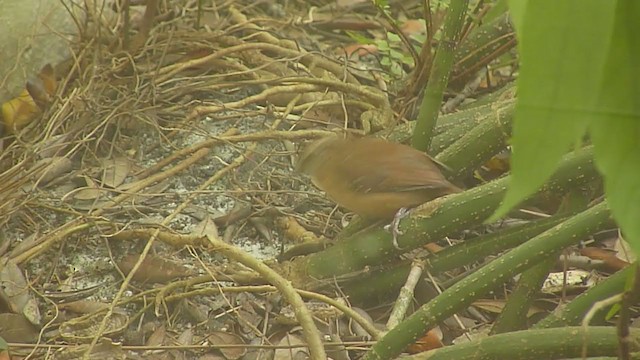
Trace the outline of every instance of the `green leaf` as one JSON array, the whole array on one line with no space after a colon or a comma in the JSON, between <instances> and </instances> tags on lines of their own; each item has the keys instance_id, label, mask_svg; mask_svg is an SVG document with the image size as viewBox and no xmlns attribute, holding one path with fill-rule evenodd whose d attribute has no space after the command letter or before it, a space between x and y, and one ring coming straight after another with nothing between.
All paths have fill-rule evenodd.
<instances>
[{"instance_id":1,"label":"green leaf","mask_svg":"<svg viewBox=\"0 0 640 360\"><path fill-rule=\"evenodd\" d=\"M390 43L394 43L401 42L401 41L400 37L396 34L391 32L387 32L386 37L387 35L387 39Z\"/></svg>"},{"instance_id":2,"label":"green leaf","mask_svg":"<svg viewBox=\"0 0 640 360\"><path fill-rule=\"evenodd\" d=\"M518 81L518 94L513 133L512 181L503 203L490 220L494 220L504 215L514 206L538 189L554 170L560 158L582 137L591 121L601 111L598 107L598 90L602 84L603 73L613 33L615 2L604 2L597 0L537 0L527 2L521 18L519 29L521 69Z\"/></svg>"},{"instance_id":3,"label":"green leaf","mask_svg":"<svg viewBox=\"0 0 640 360\"><path fill-rule=\"evenodd\" d=\"M527 0L496 0L491 7L483 17L483 22L488 23L507 12L510 7L512 18L517 13L516 7L520 6L525 7Z\"/></svg>"},{"instance_id":4,"label":"green leaf","mask_svg":"<svg viewBox=\"0 0 640 360\"><path fill-rule=\"evenodd\" d=\"M373 0L374 6L383 10L389 8L389 1L387 0Z\"/></svg>"},{"instance_id":5,"label":"green leaf","mask_svg":"<svg viewBox=\"0 0 640 360\"><path fill-rule=\"evenodd\" d=\"M508 0L508 7L510 12L510 16L514 27L517 30L516 35L519 35L522 31L522 25L525 12L528 2L528 0Z\"/></svg>"},{"instance_id":6,"label":"green leaf","mask_svg":"<svg viewBox=\"0 0 640 360\"><path fill-rule=\"evenodd\" d=\"M377 46L379 51L383 52L384 51L388 51L391 49L389 43L385 40L378 40L380 41L376 41L376 46Z\"/></svg>"},{"instance_id":7,"label":"green leaf","mask_svg":"<svg viewBox=\"0 0 640 360\"><path fill-rule=\"evenodd\" d=\"M348 36L359 44L367 45L372 44L374 44L374 40L371 39L356 32L350 31L346 32Z\"/></svg>"},{"instance_id":8,"label":"green leaf","mask_svg":"<svg viewBox=\"0 0 640 360\"><path fill-rule=\"evenodd\" d=\"M598 96L599 115L591 126L591 135L594 145L596 165L604 175L606 193L613 215L636 254L640 254L640 76L640 69L637 64L640 59L640 38L637 34L640 28L637 20L640 16L640 4L636 2L619 1L616 11L615 28L605 67L605 74Z\"/></svg>"}]
</instances>

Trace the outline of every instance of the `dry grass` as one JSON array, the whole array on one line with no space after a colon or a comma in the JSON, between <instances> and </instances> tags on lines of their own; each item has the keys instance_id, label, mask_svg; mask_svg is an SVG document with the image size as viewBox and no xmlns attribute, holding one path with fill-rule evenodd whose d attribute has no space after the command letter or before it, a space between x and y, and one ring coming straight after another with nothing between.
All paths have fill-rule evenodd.
<instances>
[{"instance_id":1,"label":"dry grass","mask_svg":"<svg viewBox=\"0 0 640 360\"><path fill-rule=\"evenodd\" d=\"M0 155L0 219L6 240L5 259L25 270L31 298L36 300L43 314L32 313L44 326L37 334L40 343L65 342L65 351L122 350L99 342L101 335L130 344L150 344L126 331L132 329L156 335L158 326L186 332L186 323L197 323L196 335L223 325L215 315L252 333L249 337L266 338L266 334L257 327L265 313L248 322L236 310L263 307L262 294L274 289L246 287L240 296L222 287L200 285L216 280L252 284L260 281L257 275L236 264L227 265L218 255L207 251L203 236L218 236L227 241L253 251L254 256L268 258L278 255L283 236L309 238L310 232L335 234L335 223L328 219L332 204L317 194L309 195L290 165L298 142L325 134L327 127L379 128L393 119L386 95L345 70L344 65L317 52L305 51L297 42L278 38L273 31L248 18L261 16L260 9L231 2L200 12L192 2L159 9L160 19L145 34L145 20L127 25L121 12L112 22L92 23L74 49L74 58L64 68L58 92L42 116L22 130ZM83 299L83 305L72 309L46 291L70 291L67 301ZM61 321L62 312L83 314L69 322ZM132 26L140 35L124 39L125 26ZM48 331L61 325L62 334L50 335ZM151 282L167 283L148 289ZM134 267L137 275L125 276ZM199 17L202 27L194 30ZM211 313L200 313L204 305ZM92 342L94 350L82 346ZM191 311L206 317L199 320ZM194 340L185 345L202 343Z\"/></svg>"}]
</instances>

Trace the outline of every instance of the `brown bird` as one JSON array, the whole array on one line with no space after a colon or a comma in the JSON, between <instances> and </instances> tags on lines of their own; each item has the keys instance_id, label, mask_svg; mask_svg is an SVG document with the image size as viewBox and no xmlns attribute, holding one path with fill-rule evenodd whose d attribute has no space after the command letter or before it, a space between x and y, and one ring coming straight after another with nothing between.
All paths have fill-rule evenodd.
<instances>
[{"instance_id":1,"label":"brown bird","mask_svg":"<svg viewBox=\"0 0 640 360\"><path fill-rule=\"evenodd\" d=\"M335 202L365 218L378 220L383 219L392 219L399 210L417 206L441 196L462 191L446 180L436 164L428 155L409 146L372 137L350 138L346 139L335 136L329 136L314 142L304 149L296 165L298 171L309 175L315 185L322 190Z\"/></svg>"}]
</instances>

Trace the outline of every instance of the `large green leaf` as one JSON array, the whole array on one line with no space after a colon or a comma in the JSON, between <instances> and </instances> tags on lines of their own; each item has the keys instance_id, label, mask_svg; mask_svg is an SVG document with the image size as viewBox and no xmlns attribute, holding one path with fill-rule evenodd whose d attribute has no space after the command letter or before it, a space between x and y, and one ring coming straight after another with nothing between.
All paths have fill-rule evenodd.
<instances>
[{"instance_id":1,"label":"large green leaf","mask_svg":"<svg viewBox=\"0 0 640 360\"><path fill-rule=\"evenodd\" d=\"M640 39L639 35L640 4L636 1L618 1L614 30L606 64L602 84L598 92L598 100L599 116L594 119L591 125L591 135L595 148L596 165L604 175L606 194L614 216L636 253L640 255L640 67Z\"/></svg>"},{"instance_id":2,"label":"large green leaf","mask_svg":"<svg viewBox=\"0 0 640 360\"><path fill-rule=\"evenodd\" d=\"M612 38L616 3L596 0L538 0L527 2L524 9L518 9L519 45L521 64L518 86L518 96L513 133L512 182L503 202L492 219L502 216L526 197L536 191L554 170L561 156L569 150L584 134L592 118L600 114L597 90L603 85L604 71Z\"/></svg>"}]
</instances>

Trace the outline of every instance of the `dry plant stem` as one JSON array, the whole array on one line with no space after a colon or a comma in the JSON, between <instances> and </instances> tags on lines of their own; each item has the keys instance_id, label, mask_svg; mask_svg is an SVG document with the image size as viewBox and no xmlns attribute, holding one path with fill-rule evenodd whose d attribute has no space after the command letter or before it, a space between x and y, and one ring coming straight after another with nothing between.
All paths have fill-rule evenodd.
<instances>
[{"instance_id":1,"label":"dry plant stem","mask_svg":"<svg viewBox=\"0 0 640 360\"><path fill-rule=\"evenodd\" d=\"M158 11L158 4L159 0L147 0L147 2L144 14L139 25L139 30L137 34L132 38L130 43L123 42L124 47L132 54L137 53L140 48L144 45L149 36L150 31L154 23L154 21ZM128 32L129 28L124 30ZM128 9L128 3L127 6Z\"/></svg>"},{"instance_id":2,"label":"dry plant stem","mask_svg":"<svg viewBox=\"0 0 640 360\"><path fill-rule=\"evenodd\" d=\"M361 109L365 111L370 110L376 109L377 107L375 104L356 100L320 100L312 103L308 103L297 105L291 109L291 112L296 113L301 112L308 111L315 107L318 108L330 106L343 105L347 107L356 107ZM274 106L275 112L282 112L282 107Z\"/></svg>"},{"instance_id":3,"label":"dry plant stem","mask_svg":"<svg viewBox=\"0 0 640 360\"><path fill-rule=\"evenodd\" d=\"M285 93L289 94L302 93L323 92L329 89L342 92L361 97L369 101L370 104L376 104L380 107L389 108L388 100L385 95L372 88L360 85L355 85L344 83L339 81L313 78L302 78L293 77L277 79L277 83L282 83L291 82L292 85L273 86L256 95L247 97L241 100L220 105L197 106L189 113L184 122L188 122L198 117L226 110L243 108L249 105L257 103L264 103L276 95Z\"/></svg>"},{"instance_id":4,"label":"dry plant stem","mask_svg":"<svg viewBox=\"0 0 640 360\"><path fill-rule=\"evenodd\" d=\"M201 246L205 244L200 236L191 234L183 234L166 231L161 230L156 236L158 240L166 244L177 248L181 248L185 246ZM124 230L112 235L107 236L109 239L120 240L137 239L148 238L154 233L155 229L133 229L131 230Z\"/></svg>"},{"instance_id":5,"label":"dry plant stem","mask_svg":"<svg viewBox=\"0 0 640 360\"><path fill-rule=\"evenodd\" d=\"M367 319L362 316L357 312L342 303L324 295L318 293L302 290L296 290L300 295L306 298L313 299L324 302L336 308L342 312L348 317L353 320L361 326L374 340L378 340L381 336L381 332Z\"/></svg>"},{"instance_id":6,"label":"dry plant stem","mask_svg":"<svg viewBox=\"0 0 640 360\"><path fill-rule=\"evenodd\" d=\"M257 38L262 41L280 46L282 50L278 50L281 55L291 57L298 57L303 56L300 60L303 64L312 70L318 67L326 70L330 72L338 78L343 79L348 83L355 84L359 84L356 78L347 71L346 73L343 65L322 56L305 52L294 42L289 40L282 40L273 36L267 31L254 24L249 22L247 18L233 6L228 9L232 20L239 24L243 24L246 28L256 31Z\"/></svg>"},{"instance_id":7,"label":"dry plant stem","mask_svg":"<svg viewBox=\"0 0 640 360\"><path fill-rule=\"evenodd\" d=\"M582 328L584 332L583 338L584 344L581 354L583 358L587 358L587 346L588 342L584 341L588 335L589 323L596 313L605 308L607 308L619 303L623 300L623 294L622 293L613 296L609 298L596 302L587 313L584 318L582 322Z\"/></svg>"},{"instance_id":8,"label":"dry plant stem","mask_svg":"<svg viewBox=\"0 0 640 360\"><path fill-rule=\"evenodd\" d=\"M193 109L187 116L184 121L189 122L199 117L216 113L222 111L233 109L239 109L255 103L265 103L269 98L279 94L288 93L286 94L303 93L308 93L320 91L324 91L327 89L313 85L305 84L307 85L297 84L299 85L287 86L275 86L265 90L256 95L247 97L241 100L220 105L198 106Z\"/></svg>"},{"instance_id":9,"label":"dry plant stem","mask_svg":"<svg viewBox=\"0 0 640 360\"><path fill-rule=\"evenodd\" d=\"M139 191L153 184L174 176L205 157L208 153L208 149L201 149L193 154L193 155L174 167L145 179L138 182L128 190L128 192L117 196L109 203L103 207L92 212L87 215L89 217L100 217L105 211L114 207L134 195ZM19 264L32 258L40 254L67 237L79 228L82 222L88 221L84 218L77 218L63 225L46 235L46 240L16 256L12 260Z\"/></svg>"},{"instance_id":10,"label":"dry plant stem","mask_svg":"<svg viewBox=\"0 0 640 360\"><path fill-rule=\"evenodd\" d=\"M307 347L303 344L277 345L230 344L219 344L215 345L209 344L196 344L192 345L124 345L116 347L118 350L129 351L136 353L151 352L149 351L158 352L180 351L189 352L195 352L199 351L203 353L207 353L214 349L253 349L257 350L262 349L271 350L280 349L284 349L288 350ZM70 345L66 344L35 344L9 343L11 348L38 349L45 349L51 352L55 350L65 351L70 349ZM364 341L355 341L351 342L340 342L338 345L356 347L360 349L370 345L371 343ZM83 349L85 345L81 345L77 348ZM589 359L592 360L604 360L602 359ZM106 357L95 357L101 359ZM151 359L156 357L146 357ZM110 355L115 354L112 351ZM47 360L52 357L46 357Z\"/></svg>"},{"instance_id":11,"label":"dry plant stem","mask_svg":"<svg viewBox=\"0 0 640 360\"><path fill-rule=\"evenodd\" d=\"M216 238L207 237L213 247L213 251L218 251L230 259L237 261L259 273L263 278L276 287L284 298L291 304L305 335L305 338L309 346L310 355L312 359L325 360L326 356L320 334L308 309L307 309L303 300L290 283L276 272L263 263L252 256Z\"/></svg>"},{"instance_id":12,"label":"dry plant stem","mask_svg":"<svg viewBox=\"0 0 640 360\"><path fill-rule=\"evenodd\" d=\"M379 107L388 105L388 98L385 93L375 88L364 85L346 83L338 81L322 78L298 77L287 77L283 78L277 79L277 83L285 83L289 82L294 83L298 82L301 83L306 83L321 86L321 88L329 88L332 90L341 91L365 99Z\"/></svg>"},{"instance_id":13,"label":"dry plant stem","mask_svg":"<svg viewBox=\"0 0 640 360\"><path fill-rule=\"evenodd\" d=\"M485 1L479 0L475 5L473 9L469 11L469 16L468 16L464 25L460 33L460 39L463 40L468 36L470 29L477 23L482 22L484 14L487 12L484 10L480 14L480 9L487 9L483 6Z\"/></svg>"},{"instance_id":14,"label":"dry plant stem","mask_svg":"<svg viewBox=\"0 0 640 360\"><path fill-rule=\"evenodd\" d=\"M108 310L97 329L92 341L84 354L84 358L89 358L92 351L105 331L114 310L128 287L131 280L144 261L161 229L160 228L155 230L145 246L136 263L124 280L120 288L114 297ZM255 144L252 144L249 148L246 153L238 157L230 164L215 174L204 183L199 186L199 190L203 190L221 178L227 173L240 166L253 151ZM159 224L162 226L166 226L190 204L200 192L196 192L188 196L186 200L182 203L168 216ZM203 149L198 151L195 155L199 153L208 154L208 149Z\"/></svg>"},{"instance_id":15,"label":"dry plant stem","mask_svg":"<svg viewBox=\"0 0 640 360\"><path fill-rule=\"evenodd\" d=\"M184 351L202 351L203 353L211 351L213 349L267 349L271 350L278 349L287 349L306 348L305 344L275 345L231 344L219 344L215 345L209 344L196 344L192 345L127 345L117 346L118 350L129 351L139 353L149 351L161 351L165 352L173 350ZM62 351L70 349L70 345L66 344L43 344L9 343L11 348L35 349L33 350L44 349L50 351L60 349ZM365 341L354 341L352 342L341 342L340 345L357 347L360 348L372 344ZM32 359L29 357L24 357L24 359ZM81 347L86 346L81 344ZM109 354L113 355L113 352ZM97 359L103 359L99 357ZM51 357L45 358L50 359Z\"/></svg>"},{"instance_id":16,"label":"dry plant stem","mask_svg":"<svg viewBox=\"0 0 640 360\"><path fill-rule=\"evenodd\" d=\"M343 303L324 295L317 293L298 289L294 289L304 298L311 299L320 301L330 305L341 311L345 315L363 327L363 328L375 341L381 337L381 333L371 322ZM221 292L228 293L238 293L249 292L256 293L273 292L280 291L276 287L269 285L262 285L260 286L242 286L230 287L208 288L202 288L187 292L174 295L166 296L165 301L171 302L195 296L218 294ZM211 281L211 277L206 276L206 282ZM178 288L184 287L184 283L183 286L178 286Z\"/></svg>"},{"instance_id":17,"label":"dry plant stem","mask_svg":"<svg viewBox=\"0 0 640 360\"><path fill-rule=\"evenodd\" d=\"M387 329L391 329L395 327L403 320L412 301L413 301L415 288L421 278L425 265L424 261L420 260L415 260L413 263L406 281L400 291L398 298L395 303L386 326Z\"/></svg>"},{"instance_id":18,"label":"dry plant stem","mask_svg":"<svg viewBox=\"0 0 640 360\"><path fill-rule=\"evenodd\" d=\"M586 329L588 328L590 323L594 317L599 311L619 303L623 298L623 294L619 293L608 298L598 301L594 303L589 310L585 315L581 322L581 326Z\"/></svg>"},{"instance_id":19,"label":"dry plant stem","mask_svg":"<svg viewBox=\"0 0 640 360\"><path fill-rule=\"evenodd\" d=\"M407 37L400 27L398 25L398 20L391 17L384 7L378 7L378 13L382 15L391 27L395 33L395 35L399 36L402 42L409 52L413 59L415 64L417 64L420 62L420 58L413 45L411 41Z\"/></svg>"},{"instance_id":20,"label":"dry plant stem","mask_svg":"<svg viewBox=\"0 0 640 360\"><path fill-rule=\"evenodd\" d=\"M446 114L452 112L460 106L466 99L474 94L482 82L485 78L486 74L486 70L479 70L475 77L469 81L457 95L445 102L445 103L442 107L442 112Z\"/></svg>"},{"instance_id":21,"label":"dry plant stem","mask_svg":"<svg viewBox=\"0 0 640 360\"><path fill-rule=\"evenodd\" d=\"M206 141L204 146L202 143L193 145L189 147L180 149L174 152L168 156L162 159L155 164L137 174L136 175L140 178L144 178L153 173L160 171L164 167L175 161L180 158L184 157L201 149L213 147L223 142L221 141ZM239 134L241 132L235 128L231 128L224 132L221 136L223 138L225 137Z\"/></svg>"},{"instance_id":22,"label":"dry plant stem","mask_svg":"<svg viewBox=\"0 0 640 360\"><path fill-rule=\"evenodd\" d=\"M295 289L303 298L321 301L334 307L339 310L345 315L357 323L370 335L372 339L376 340L381 337L381 332L371 322L343 303L324 295L309 291ZM225 293L236 293L251 292L256 293L275 292L279 289L270 285L262 285L260 286L242 286L214 288L205 288L179 294L168 296L165 300L168 302L179 300L197 295L204 295L219 294L221 291ZM207 276L209 282L212 279Z\"/></svg>"},{"instance_id":23,"label":"dry plant stem","mask_svg":"<svg viewBox=\"0 0 640 360\"><path fill-rule=\"evenodd\" d=\"M322 130L308 130L290 131L269 130L265 131L260 131L251 133L216 136L209 140L204 141L182 149L169 156L173 159L190 154L202 149L208 149L215 146L220 143L237 143L258 141L271 140L303 140L317 138L334 134L333 132ZM167 161L163 160L152 167L157 171L167 165ZM146 170L140 174L147 174Z\"/></svg>"},{"instance_id":24,"label":"dry plant stem","mask_svg":"<svg viewBox=\"0 0 640 360\"><path fill-rule=\"evenodd\" d=\"M411 143L414 148L424 151L428 150L433 136L433 130L436 124L442 101L444 91L448 83L449 75L453 64L454 52L458 42L459 35L468 6L469 0L452 0L448 10L442 32L442 38L439 43L429 77L428 83L425 89Z\"/></svg>"},{"instance_id":25,"label":"dry plant stem","mask_svg":"<svg viewBox=\"0 0 640 360\"><path fill-rule=\"evenodd\" d=\"M147 296L156 293L156 307L160 302L158 298L164 299L165 302L173 302L196 296L215 295L221 292L228 293L239 293L250 292L254 293L275 292L279 290L276 287L269 285L203 288L172 295L166 294L176 289L190 288L194 285L206 283L213 279L208 275L198 276L198 277L172 283L158 289L148 290L135 296L127 301L120 304L122 305L132 301L141 301ZM318 293L297 289L295 290L304 298L318 300L334 307L363 327L363 328L375 341L381 337L381 333L371 322L343 303L324 295Z\"/></svg>"},{"instance_id":26,"label":"dry plant stem","mask_svg":"<svg viewBox=\"0 0 640 360\"><path fill-rule=\"evenodd\" d=\"M158 77L153 80L156 84L161 85L165 82L169 81L178 74L194 67L199 67L207 65L213 60L237 53L256 50L265 50L277 53L283 52L294 58L302 56L299 52L293 52L275 45L263 43L245 43L221 49L209 55L202 57L174 64L166 66L158 70Z\"/></svg>"}]
</instances>

